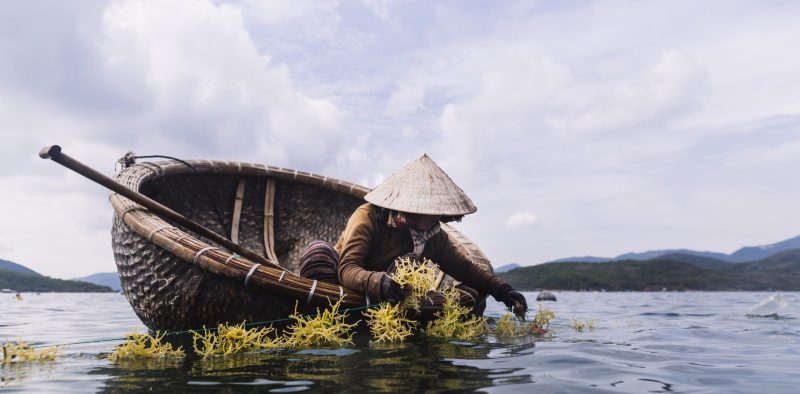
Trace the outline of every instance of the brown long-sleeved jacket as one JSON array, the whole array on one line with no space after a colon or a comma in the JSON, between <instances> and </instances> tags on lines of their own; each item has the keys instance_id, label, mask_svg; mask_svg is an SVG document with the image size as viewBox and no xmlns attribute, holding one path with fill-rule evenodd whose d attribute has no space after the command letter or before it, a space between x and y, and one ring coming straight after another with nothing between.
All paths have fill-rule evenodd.
<instances>
[{"instance_id":1,"label":"brown long-sleeved jacket","mask_svg":"<svg viewBox=\"0 0 800 394\"><path fill-rule=\"evenodd\" d=\"M346 227L335 247L340 256L338 272L340 282L343 286L364 292L373 300L380 300L380 283L383 275L397 257L413 252L413 243L408 228L393 228L386 225L385 219L380 219L380 207L368 203L359 207L350 218ZM477 290L493 295L503 282L471 261L459 251L446 232L440 231L426 242L421 257L430 259L439 265L442 270L454 278Z\"/></svg>"}]
</instances>

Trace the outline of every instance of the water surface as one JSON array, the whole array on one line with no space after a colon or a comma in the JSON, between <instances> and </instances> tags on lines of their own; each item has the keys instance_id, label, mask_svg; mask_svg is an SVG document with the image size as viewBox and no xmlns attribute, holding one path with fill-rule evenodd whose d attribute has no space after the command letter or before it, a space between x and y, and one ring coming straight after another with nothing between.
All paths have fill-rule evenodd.
<instances>
[{"instance_id":1,"label":"water surface","mask_svg":"<svg viewBox=\"0 0 800 394\"><path fill-rule=\"evenodd\" d=\"M779 317L759 318L744 315L749 308L772 293L733 292L727 293L600 293L558 292L558 302L541 303L558 315L547 337L504 340L489 337L479 342L435 341L418 336L406 344L391 346L371 346L365 337L358 338L356 346L336 349L281 350L208 360L191 357L178 361L140 361L113 364L105 358L125 332L144 329L122 294L22 294L23 300L18 302L12 294L0 294L0 341L22 339L40 346L100 339L104 342L65 346L55 362L22 363L0 366L0 390L8 392L116 392L129 391L196 392L237 391L251 392L368 391L412 391L558 392L563 393L600 392L664 392L695 393L728 392L796 393L800 384L800 293L783 293L790 305ZM598 327L592 332L575 332L568 327L573 318L581 321L598 320ZM490 300L486 314L499 318L503 305ZM526 293L529 303L535 307L535 293Z\"/></svg>"}]
</instances>

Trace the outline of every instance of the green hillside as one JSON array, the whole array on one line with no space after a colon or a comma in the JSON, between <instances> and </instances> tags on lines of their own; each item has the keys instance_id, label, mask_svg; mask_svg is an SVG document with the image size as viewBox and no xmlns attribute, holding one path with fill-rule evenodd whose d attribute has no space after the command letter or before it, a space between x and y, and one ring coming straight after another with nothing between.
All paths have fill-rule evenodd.
<instances>
[{"instance_id":1,"label":"green hillside","mask_svg":"<svg viewBox=\"0 0 800 394\"><path fill-rule=\"evenodd\" d=\"M38 273L28 268L16 263L6 260L0 259L0 269L4 269L17 272L28 273L38 274Z\"/></svg>"},{"instance_id":2,"label":"green hillside","mask_svg":"<svg viewBox=\"0 0 800 394\"><path fill-rule=\"evenodd\" d=\"M56 279L34 273L13 271L6 269L0 269L0 289L9 289L18 292L112 292L113 290L108 287L84 282Z\"/></svg>"},{"instance_id":3,"label":"green hillside","mask_svg":"<svg viewBox=\"0 0 800 394\"><path fill-rule=\"evenodd\" d=\"M782 252L759 261L735 264L708 258L689 255L673 254L650 260L642 261L629 260L598 263L551 263L519 268L498 275L516 288L523 290L550 289L555 290L568 290L649 291L665 289L674 290L773 290L796 291L800 290L800 249Z\"/></svg>"}]
</instances>

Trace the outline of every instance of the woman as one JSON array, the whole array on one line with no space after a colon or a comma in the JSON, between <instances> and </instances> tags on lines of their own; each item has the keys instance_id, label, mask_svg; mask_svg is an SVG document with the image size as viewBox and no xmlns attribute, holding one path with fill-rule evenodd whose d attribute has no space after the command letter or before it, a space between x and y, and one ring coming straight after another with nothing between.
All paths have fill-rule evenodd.
<instances>
[{"instance_id":1,"label":"woman","mask_svg":"<svg viewBox=\"0 0 800 394\"><path fill-rule=\"evenodd\" d=\"M466 195L426 154L386 180L365 196L367 203L361 206L353 213L335 247L321 241L314 242L308 247L301 260L301 275L342 285L363 292L373 301L401 302L405 295L403 288L390 278L388 272L397 258L406 256L421 260L427 257L452 277L477 290L491 295L511 308L517 304L527 311L527 304L523 295L483 268L471 262L440 227L440 222L460 221L464 215L474 213L477 209Z\"/></svg>"}]
</instances>

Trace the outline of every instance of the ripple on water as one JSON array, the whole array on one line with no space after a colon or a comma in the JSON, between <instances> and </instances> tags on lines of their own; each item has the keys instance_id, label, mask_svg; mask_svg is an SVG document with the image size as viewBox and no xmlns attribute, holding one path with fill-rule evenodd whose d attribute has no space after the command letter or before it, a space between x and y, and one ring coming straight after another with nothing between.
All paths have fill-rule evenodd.
<instances>
[{"instance_id":1,"label":"ripple on water","mask_svg":"<svg viewBox=\"0 0 800 394\"><path fill-rule=\"evenodd\" d=\"M682 314L671 312L646 312L638 314L641 316L647 316L666 317L680 317L681 315Z\"/></svg>"},{"instance_id":2,"label":"ripple on water","mask_svg":"<svg viewBox=\"0 0 800 394\"><path fill-rule=\"evenodd\" d=\"M644 349L660 352L667 352L680 354L695 353L703 353L708 351L708 349L701 347L695 346L691 346L676 344L654 344L650 345L645 345L641 347Z\"/></svg>"}]
</instances>

